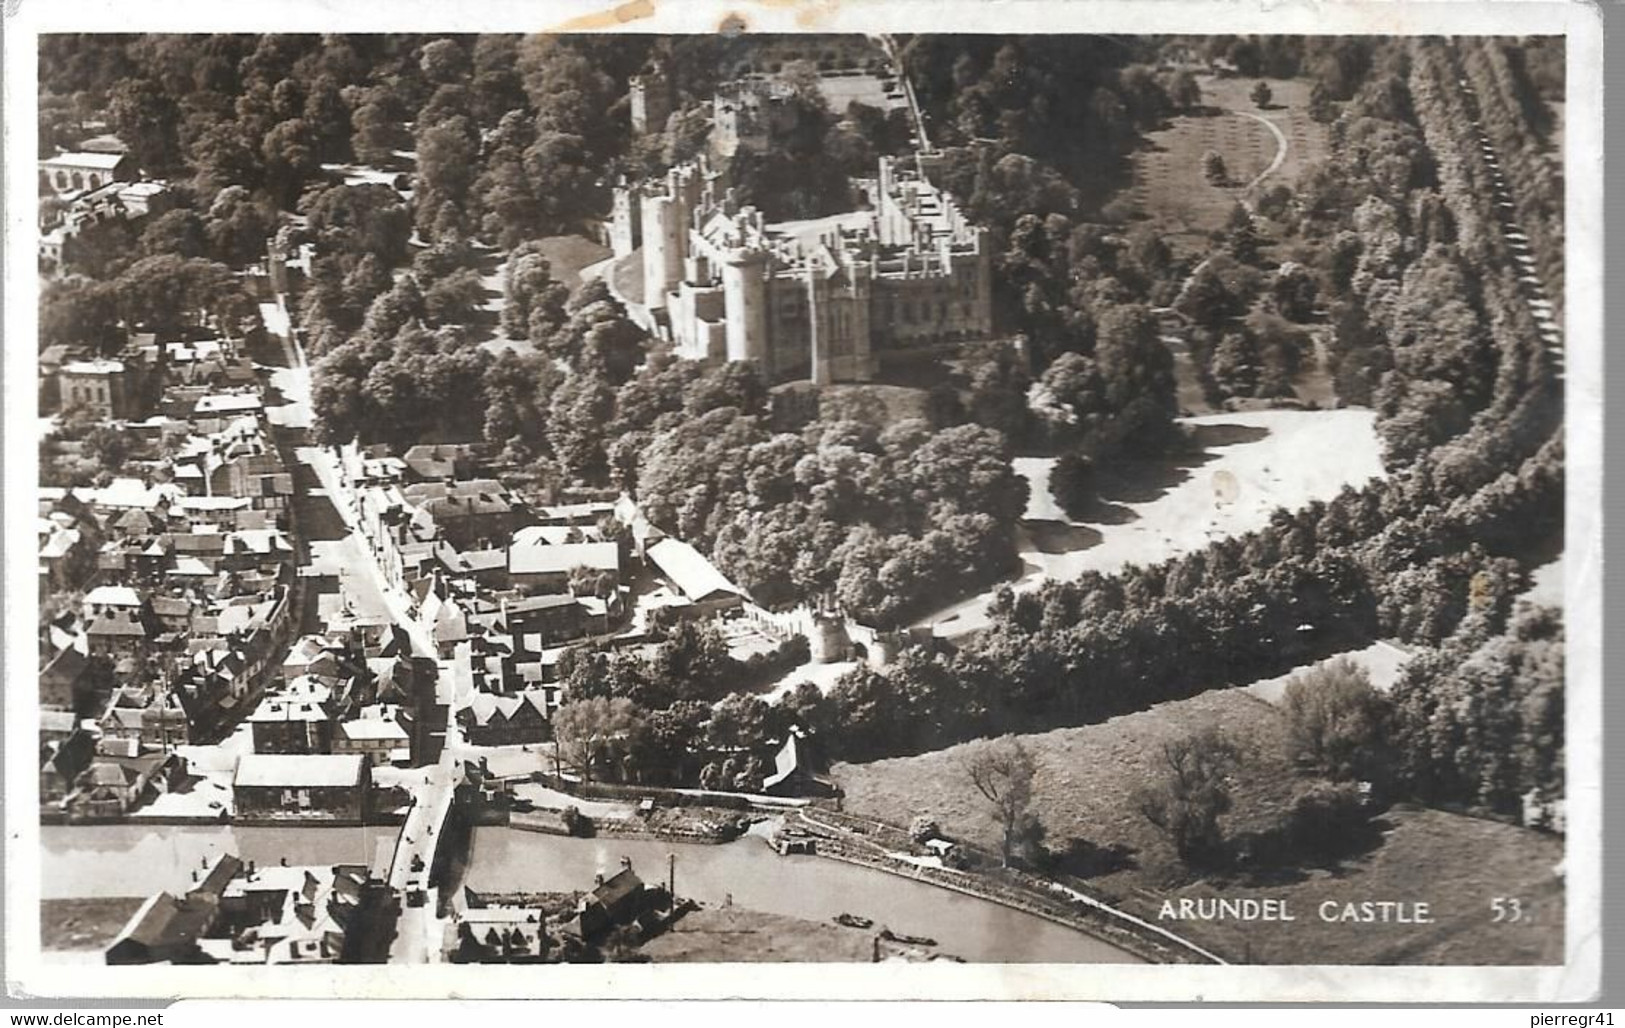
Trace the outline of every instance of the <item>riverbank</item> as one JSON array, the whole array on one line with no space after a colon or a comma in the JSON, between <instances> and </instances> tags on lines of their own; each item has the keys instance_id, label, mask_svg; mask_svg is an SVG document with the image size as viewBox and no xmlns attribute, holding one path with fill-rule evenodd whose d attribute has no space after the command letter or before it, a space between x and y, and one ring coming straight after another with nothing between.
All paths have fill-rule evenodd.
<instances>
[{"instance_id":1,"label":"riverbank","mask_svg":"<svg viewBox=\"0 0 1625 1028\"><path fill-rule=\"evenodd\" d=\"M179 826L155 833L150 824L127 822L109 825L62 825L41 827L40 896L46 900L149 896L157 891L183 892L194 884L192 873L203 870L224 853L267 865L279 864L326 866L349 864L372 866L380 846L392 849L400 828L393 826L319 827L258 827L225 825Z\"/></svg>"},{"instance_id":2,"label":"riverbank","mask_svg":"<svg viewBox=\"0 0 1625 1028\"><path fill-rule=\"evenodd\" d=\"M942 951L979 963L1142 963L1147 958L1066 924L986 899L854 862L807 855L779 856L763 840L749 837L722 845L704 845L635 838L572 838L483 826L477 829L463 883L481 894L578 890L589 887L595 874L614 874L624 857L647 882L660 883L674 875L677 896L711 907L732 906L824 924L843 912L865 918L896 933L937 939Z\"/></svg>"},{"instance_id":3,"label":"riverbank","mask_svg":"<svg viewBox=\"0 0 1625 1028\"><path fill-rule=\"evenodd\" d=\"M802 813L799 820L816 831L815 855L859 865L999 905L1084 933L1128 952L1148 963L1224 963L1216 955L1181 937L1121 911L1096 897L1005 868L983 870L938 868L927 863L901 860L897 851L859 838L850 830L829 822L846 819L830 811L820 811L817 817ZM891 834L897 846L907 846L907 833L895 826L869 822L870 826Z\"/></svg>"}]
</instances>

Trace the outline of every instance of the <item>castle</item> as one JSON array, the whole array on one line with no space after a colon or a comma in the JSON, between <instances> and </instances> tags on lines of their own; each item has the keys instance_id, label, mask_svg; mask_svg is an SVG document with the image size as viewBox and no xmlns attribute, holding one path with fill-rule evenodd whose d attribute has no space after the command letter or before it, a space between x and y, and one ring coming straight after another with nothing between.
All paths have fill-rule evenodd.
<instances>
[{"instance_id":1,"label":"castle","mask_svg":"<svg viewBox=\"0 0 1625 1028\"><path fill-rule=\"evenodd\" d=\"M806 379L818 384L871 380L885 355L989 337L992 332L991 257L985 228L971 224L954 201L928 178L930 154L906 159L881 157L875 179L860 181L868 208L800 222L767 223L758 209L738 206L704 161L674 167L662 178L617 188L610 235L617 257L642 247L643 301L655 331L672 342L680 357L711 362L754 360L770 383Z\"/></svg>"}]
</instances>

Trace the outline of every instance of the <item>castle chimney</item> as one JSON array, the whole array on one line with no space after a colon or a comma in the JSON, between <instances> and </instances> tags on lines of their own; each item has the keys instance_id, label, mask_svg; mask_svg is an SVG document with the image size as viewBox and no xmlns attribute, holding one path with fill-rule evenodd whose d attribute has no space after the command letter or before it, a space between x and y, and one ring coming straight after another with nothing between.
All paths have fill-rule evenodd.
<instances>
[{"instance_id":1,"label":"castle chimney","mask_svg":"<svg viewBox=\"0 0 1625 1028\"><path fill-rule=\"evenodd\" d=\"M601 873L596 873L594 879L595 887L602 887L605 881L605 876Z\"/></svg>"},{"instance_id":2,"label":"castle chimney","mask_svg":"<svg viewBox=\"0 0 1625 1028\"><path fill-rule=\"evenodd\" d=\"M626 856L621 856L621 867L625 870L631 870L632 866L632 862L630 858Z\"/></svg>"}]
</instances>

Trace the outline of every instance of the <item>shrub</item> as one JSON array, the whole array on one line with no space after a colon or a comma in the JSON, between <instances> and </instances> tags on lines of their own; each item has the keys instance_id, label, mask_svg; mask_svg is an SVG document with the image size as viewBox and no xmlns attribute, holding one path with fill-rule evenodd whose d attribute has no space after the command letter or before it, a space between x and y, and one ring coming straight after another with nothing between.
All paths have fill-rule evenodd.
<instances>
[{"instance_id":1,"label":"shrub","mask_svg":"<svg viewBox=\"0 0 1625 1028\"><path fill-rule=\"evenodd\" d=\"M1301 787L1295 792L1288 820L1288 834L1294 849L1300 853L1322 858L1334 858L1346 854L1363 842L1370 831L1371 813L1359 786L1353 783L1316 780Z\"/></svg>"},{"instance_id":2,"label":"shrub","mask_svg":"<svg viewBox=\"0 0 1625 1028\"><path fill-rule=\"evenodd\" d=\"M910 839L917 844L922 844L930 839L939 838L942 833L941 827L938 821L929 815L923 814L916 816L911 823L909 831Z\"/></svg>"}]
</instances>

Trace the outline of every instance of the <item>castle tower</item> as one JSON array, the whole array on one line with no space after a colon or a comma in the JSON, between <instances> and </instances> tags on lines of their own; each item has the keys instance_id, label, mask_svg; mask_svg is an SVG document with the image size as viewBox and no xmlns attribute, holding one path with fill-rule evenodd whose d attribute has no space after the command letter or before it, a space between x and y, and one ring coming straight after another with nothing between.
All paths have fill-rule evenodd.
<instances>
[{"instance_id":1,"label":"castle tower","mask_svg":"<svg viewBox=\"0 0 1625 1028\"><path fill-rule=\"evenodd\" d=\"M651 309L666 307L666 295L682 280L685 259L688 253L688 235L696 205L705 186L704 170L689 164L669 170L663 190L647 190L641 200L641 224L644 261L644 305Z\"/></svg>"},{"instance_id":2,"label":"castle tower","mask_svg":"<svg viewBox=\"0 0 1625 1028\"><path fill-rule=\"evenodd\" d=\"M664 71L657 67L640 76L629 79L629 97L631 128L635 137L663 131L673 109L671 83Z\"/></svg>"},{"instance_id":3,"label":"castle tower","mask_svg":"<svg viewBox=\"0 0 1625 1028\"><path fill-rule=\"evenodd\" d=\"M613 189L612 212L610 226L611 249L616 258L627 256L642 244L641 220L641 189L635 184L629 184L624 179Z\"/></svg>"},{"instance_id":4,"label":"castle tower","mask_svg":"<svg viewBox=\"0 0 1625 1028\"><path fill-rule=\"evenodd\" d=\"M804 275L807 297L808 331L812 382L825 386L837 382L866 381L872 377L872 354L870 328L870 314L872 279L868 262L854 262L838 243L825 251L835 255L833 266L810 260Z\"/></svg>"},{"instance_id":5,"label":"castle tower","mask_svg":"<svg viewBox=\"0 0 1625 1028\"><path fill-rule=\"evenodd\" d=\"M724 294L727 360L756 360L765 378L771 378L773 371L768 337L767 298L767 282L769 255L761 249L747 247L733 251L721 269Z\"/></svg>"}]
</instances>

